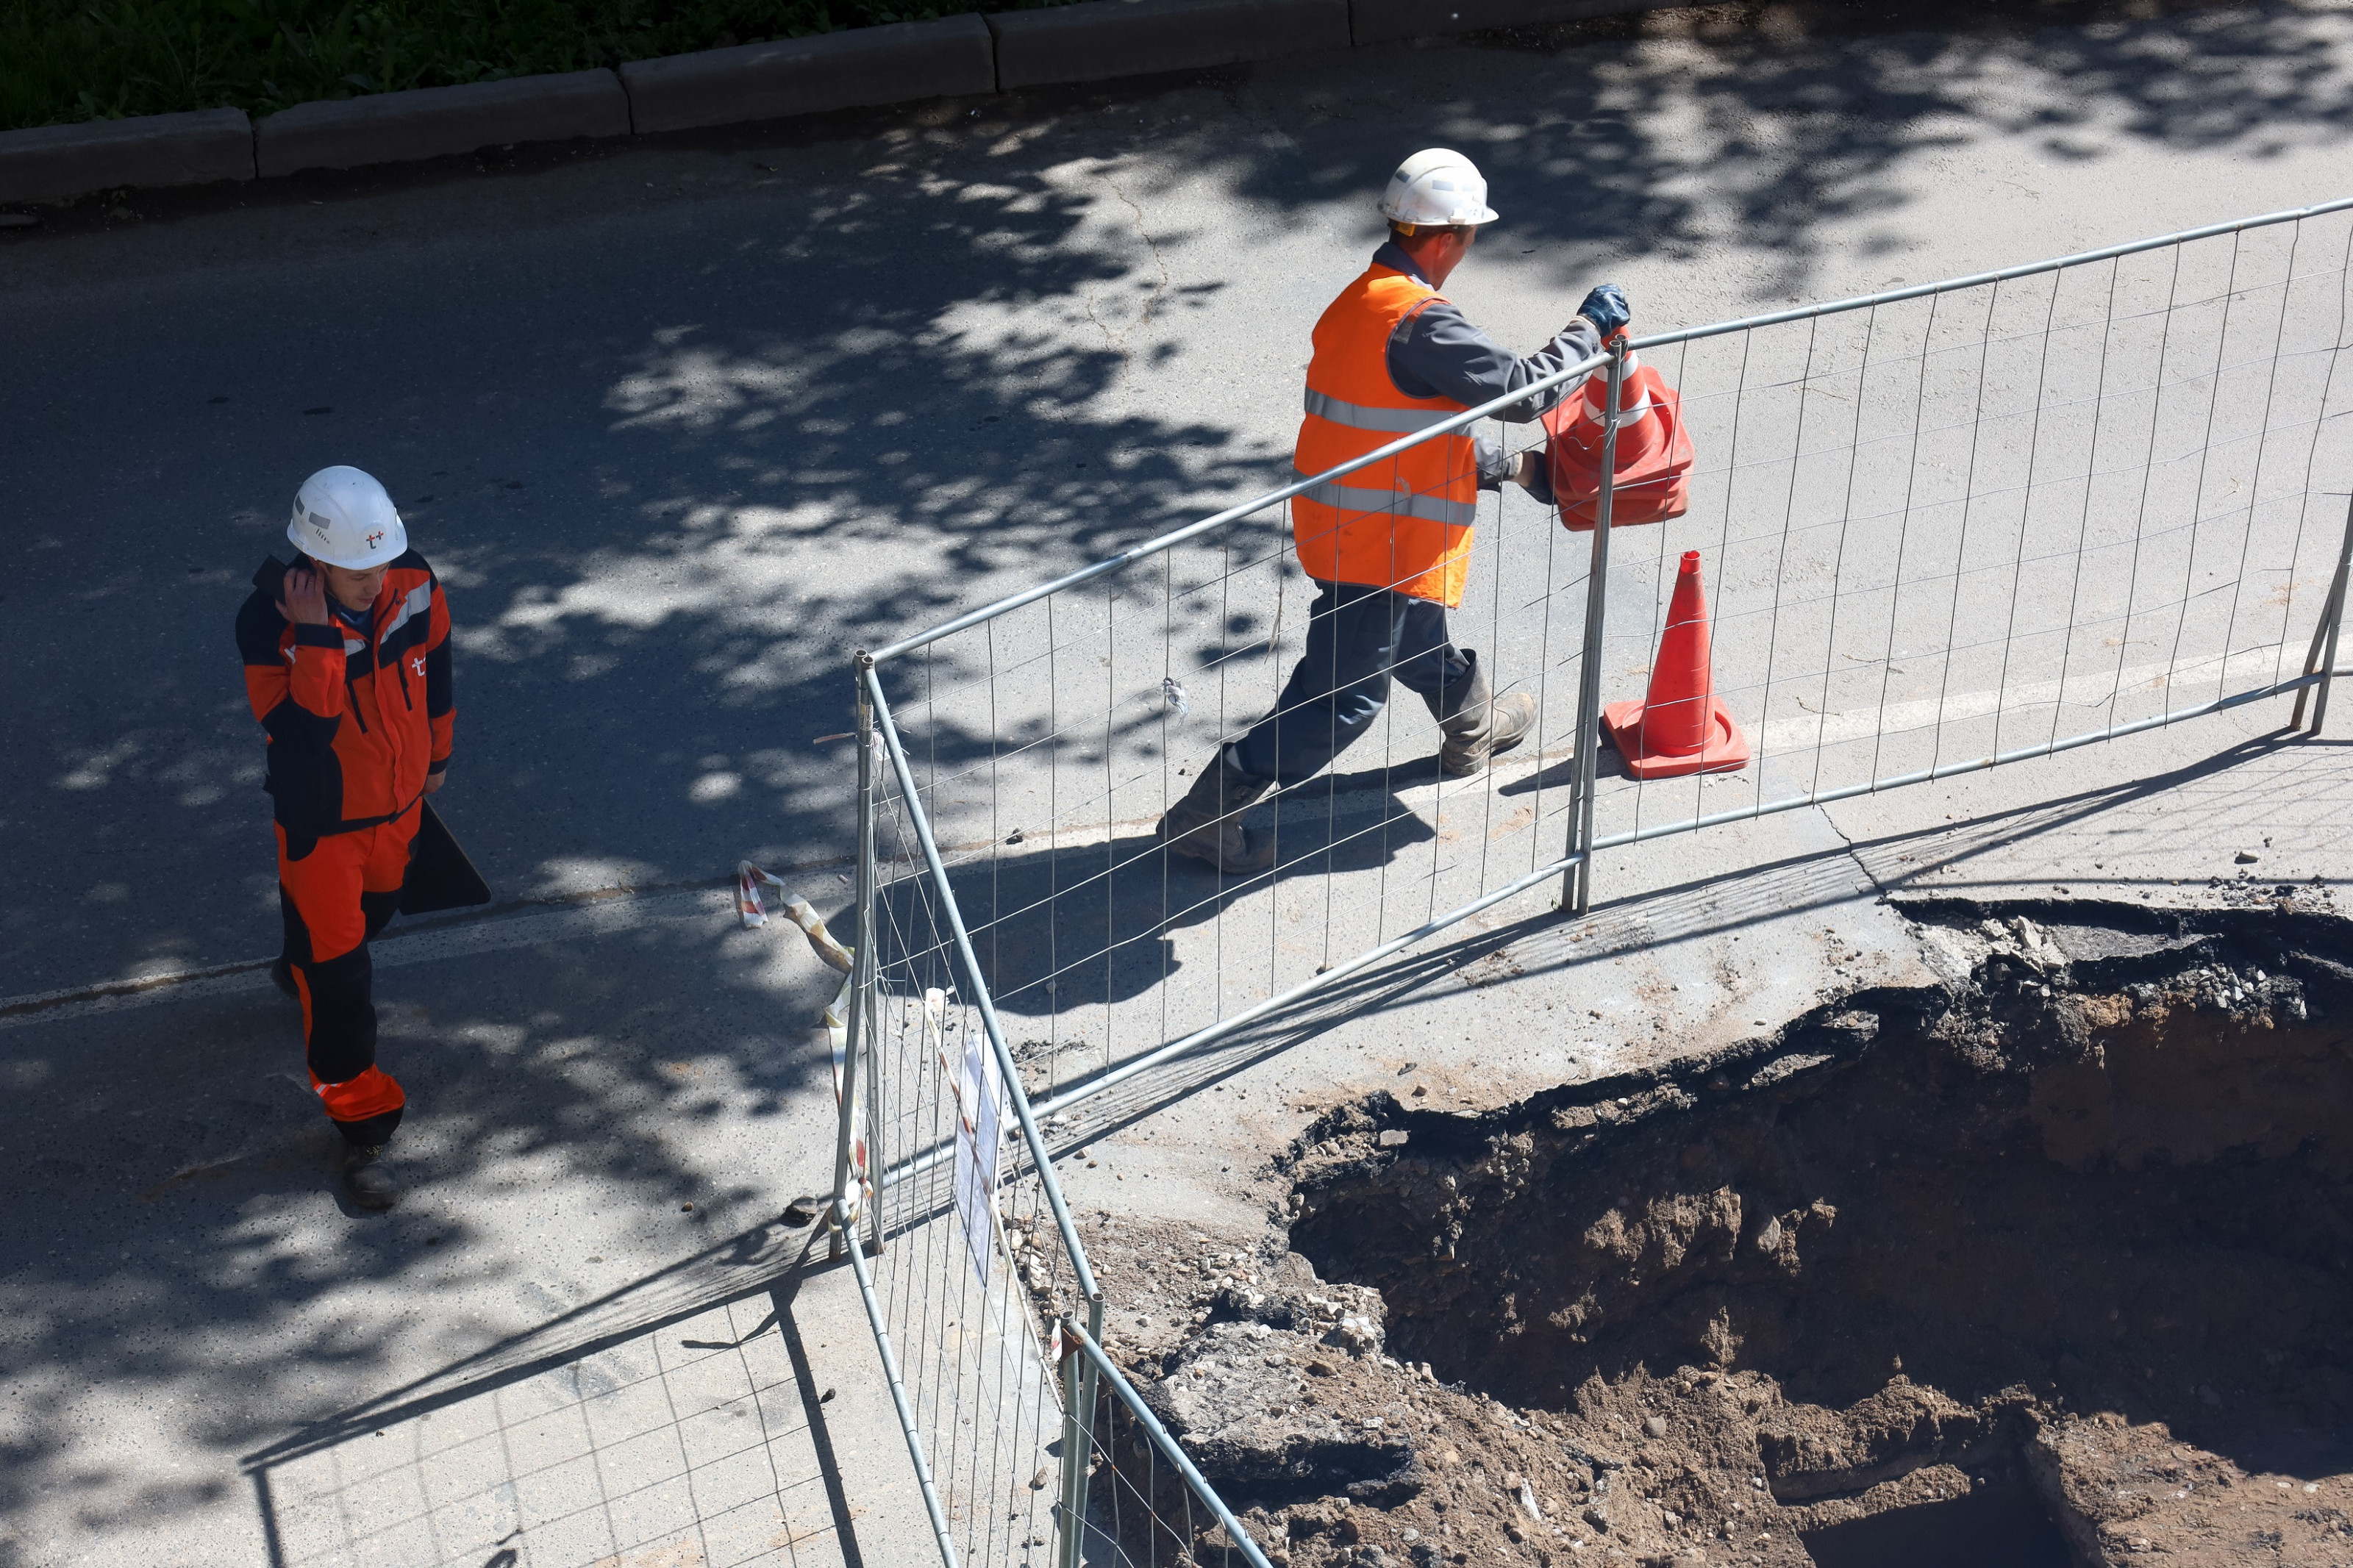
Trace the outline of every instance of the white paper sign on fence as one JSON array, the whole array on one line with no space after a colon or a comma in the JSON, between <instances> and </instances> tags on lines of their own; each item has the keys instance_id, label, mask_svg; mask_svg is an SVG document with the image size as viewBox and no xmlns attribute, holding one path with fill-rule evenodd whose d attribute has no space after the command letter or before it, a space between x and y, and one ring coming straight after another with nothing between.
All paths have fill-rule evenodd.
<instances>
[{"instance_id":1,"label":"white paper sign on fence","mask_svg":"<svg viewBox=\"0 0 2353 1568\"><path fill-rule=\"evenodd\" d=\"M955 1201L977 1279L984 1290L987 1288L995 1247L996 1199L1001 1135L1001 1086L982 1037L976 1035L967 1040L959 1085L961 1106L955 1151Z\"/></svg>"}]
</instances>

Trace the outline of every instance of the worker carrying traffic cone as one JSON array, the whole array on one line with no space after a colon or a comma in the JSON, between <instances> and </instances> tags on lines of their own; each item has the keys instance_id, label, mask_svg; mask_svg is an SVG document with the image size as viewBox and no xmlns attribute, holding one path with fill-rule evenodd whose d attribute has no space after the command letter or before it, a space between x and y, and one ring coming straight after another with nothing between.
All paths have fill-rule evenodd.
<instances>
[{"instance_id":1,"label":"worker carrying traffic cone","mask_svg":"<svg viewBox=\"0 0 2353 1568\"><path fill-rule=\"evenodd\" d=\"M1749 742L1721 700L1715 695L1708 616L1700 572L1700 555L1696 551L1683 553L1669 607L1667 622L1644 700L1605 705L1601 721L1632 776L1646 780L1704 773L1738 771L1751 760Z\"/></svg>"},{"instance_id":2,"label":"worker carrying traffic cone","mask_svg":"<svg viewBox=\"0 0 2353 1568\"><path fill-rule=\"evenodd\" d=\"M1689 478L1695 458L1677 392L1630 352L1627 353L1614 461L1613 527L1653 522L1683 516L1689 507ZM1543 451L1524 453L1514 479L1538 500L1556 507L1566 528L1584 532L1596 527L1607 419L1609 374L1606 368L1588 376L1579 395L1567 398L1541 417L1548 438ZM1611 342L1623 342L1622 331Z\"/></svg>"},{"instance_id":3,"label":"worker carrying traffic cone","mask_svg":"<svg viewBox=\"0 0 2353 1568\"><path fill-rule=\"evenodd\" d=\"M1448 616L1465 595L1479 495L1513 479L1513 457L1466 427L1436 431L1456 415L1539 384L1593 354L1630 317L1622 289L1599 284L1549 343L1524 358L1493 342L1440 292L1483 226L1497 221L1483 177L1466 156L1447 149L1425 149L1398 166L1379 205L1389 237L1320 317L1313 331L1293 468L1309 484L1290 503L1298 566L1314 586L1303 652L1270 714L1198 763L1188 792L1165 813L1157 829L1168 850L1231 875L1258 873L1275 864L1275 839L1243 828L1242 813L1272 791L1313 778L1374 725L1396 684L1419 696L1440 733L1437 772L1448 779L1474 776L1534 731L1539 710L1533 692L1494 689L1487 658L1453 644ZM1508 424L1533 421L1572 390L1554 383L1506 405L1494 417ZM1327 480L1318 477L1420 432L1436 433L1380 461Z\"/></svg>"}]
</instances>

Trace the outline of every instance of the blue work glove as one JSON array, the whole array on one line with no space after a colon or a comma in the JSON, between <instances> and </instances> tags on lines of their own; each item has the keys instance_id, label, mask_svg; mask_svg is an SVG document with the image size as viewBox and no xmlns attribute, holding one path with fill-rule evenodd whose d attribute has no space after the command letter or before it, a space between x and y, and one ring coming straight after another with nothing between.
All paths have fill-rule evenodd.
<instances>
[{"instance_id":1,"label":"blue work glove","mask_svg":"<svg viewBox=\"0 0 2353 1568\"><path fill-rule=\"evenodd\" d=\"M1615 284L1603 284L1591 289L1578 309L1577 314L1594 325L1601 338L1605 341L1627 324L1630 318L1630 311L1623 290Z\"/></svg>"}]
</instances>

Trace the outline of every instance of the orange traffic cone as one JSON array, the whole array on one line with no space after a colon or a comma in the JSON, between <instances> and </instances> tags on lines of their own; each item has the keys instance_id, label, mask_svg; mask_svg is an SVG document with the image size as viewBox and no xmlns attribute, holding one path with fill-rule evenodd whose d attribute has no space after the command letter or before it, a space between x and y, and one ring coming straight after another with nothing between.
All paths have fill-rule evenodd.
<instances>
[{"instance_id":1,"label":"orange traffic cone","mask_svg":"<svg viewBox=\"0 0 2353 1568\"><path fill-rule=\"evenodd\" d=\"M1736 771L1750 762L1750 744L1723 702L1714 695L1709 624L1700 573L1700 555L1696 551L1684 552L1670 604L1667 622L1644 700L1606 704L1601 720L1631 775L1643 780L1704 773Z\"/></svg>"},{"instance_id":2,"label":"orange traffic cone","mask_svg":"<svg viewBox=\"0 0 2353 1568\"><path fill-rule=\"evenodd\" d=\"M1688 510L1689 475L1696 458L1688 431L1681 418L1679 394L1630 353L1621 388L1621 407L1613 466L1612 527L1642 524L1682 516ZM1572 531L1591 531L1597 521L1602 451L1607 427L1607 373L1595 372L1576 397L1566 398L1544 416L1551 482L1563 524Z\"/></svg>"}]
</instances>

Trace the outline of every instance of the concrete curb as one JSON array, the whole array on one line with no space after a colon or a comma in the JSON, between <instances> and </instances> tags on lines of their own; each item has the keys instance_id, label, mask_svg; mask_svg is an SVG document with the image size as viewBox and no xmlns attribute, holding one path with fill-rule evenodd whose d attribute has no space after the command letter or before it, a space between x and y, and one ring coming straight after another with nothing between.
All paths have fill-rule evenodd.
<instances>
[{"instance_id":1,"label":"concrete curb","mask_svg":"<svg viewBox=\"0 0 2353 1568\"><path fill-rule=\"evenodd\" d=\"M1216 66L1320 49L1345 49L1351 42L1347 0L1085 0L1080 4L1043 10L995 13L986 18L995 38L997 86L1002 90Z\"/></svg>"},{"instance_id":2,"label":"concrete curb","mask_svg":"<svg viewBox=\"0 0 2353 1568\"><path fill-rule=\"evenodd\" d=\"M1692 0L1350 0L1351 40L1358 46L1513 26L1537 26L1671 8Z\"/></svg>"},{"instance_id":3,"label":"concrete curb","mask_svg":"<svg viewBox=\"0 0 2353 1568\"><path fill-rule=\"evenodd\" d=\"M251 181L256 174L251 124L242 110L222 109L0 132L0 202L46 202L118 186L156 187L204 184L220 180Z\"/></svg>"},{"instance_id":4,"label":"concrete curb","mask_svg":"<svg viewBox=\"0 0 2353 1568\"><path fill-rule=\"evenodd\" d=\"M600 69L372 95L339 101L307 103L262 119L255 124L254 158L259 175L269 177L313 168L342 169L464 153L488 145L628 135L630 129L628 99L614 71Z\"/></svg>"},{"instance_id":5,"label":"concrete curb","mask_svg":"<svg viewBox=\"0 0 2353 1568\"><path fill-rule=\"evenodd\" d=\"M965 15L928 22L893 24L633 62L619 68L634 131L640 134L753 121L843 109L994 91L996 72L992 36L980 16Z\"/></svg>"},{"instance_id":6,"label":"concrete curb","mask_svg":"<svg viewBox=\"0 0 2353 1568\"><path fill-rule=\"evenodd\" d=\"M227 109L0 132L0 203L51 202L109 188L179 185L428 159L509 143L616 137L765 121L830 110L1212 67L1274 57L1503 27L1545 25L1666 8L1689 0L1083 0L1071 5L871 27L628 63L617 71L596 69L302 104L252 123L241 110Z\"/></svg>"}]
</instances>

